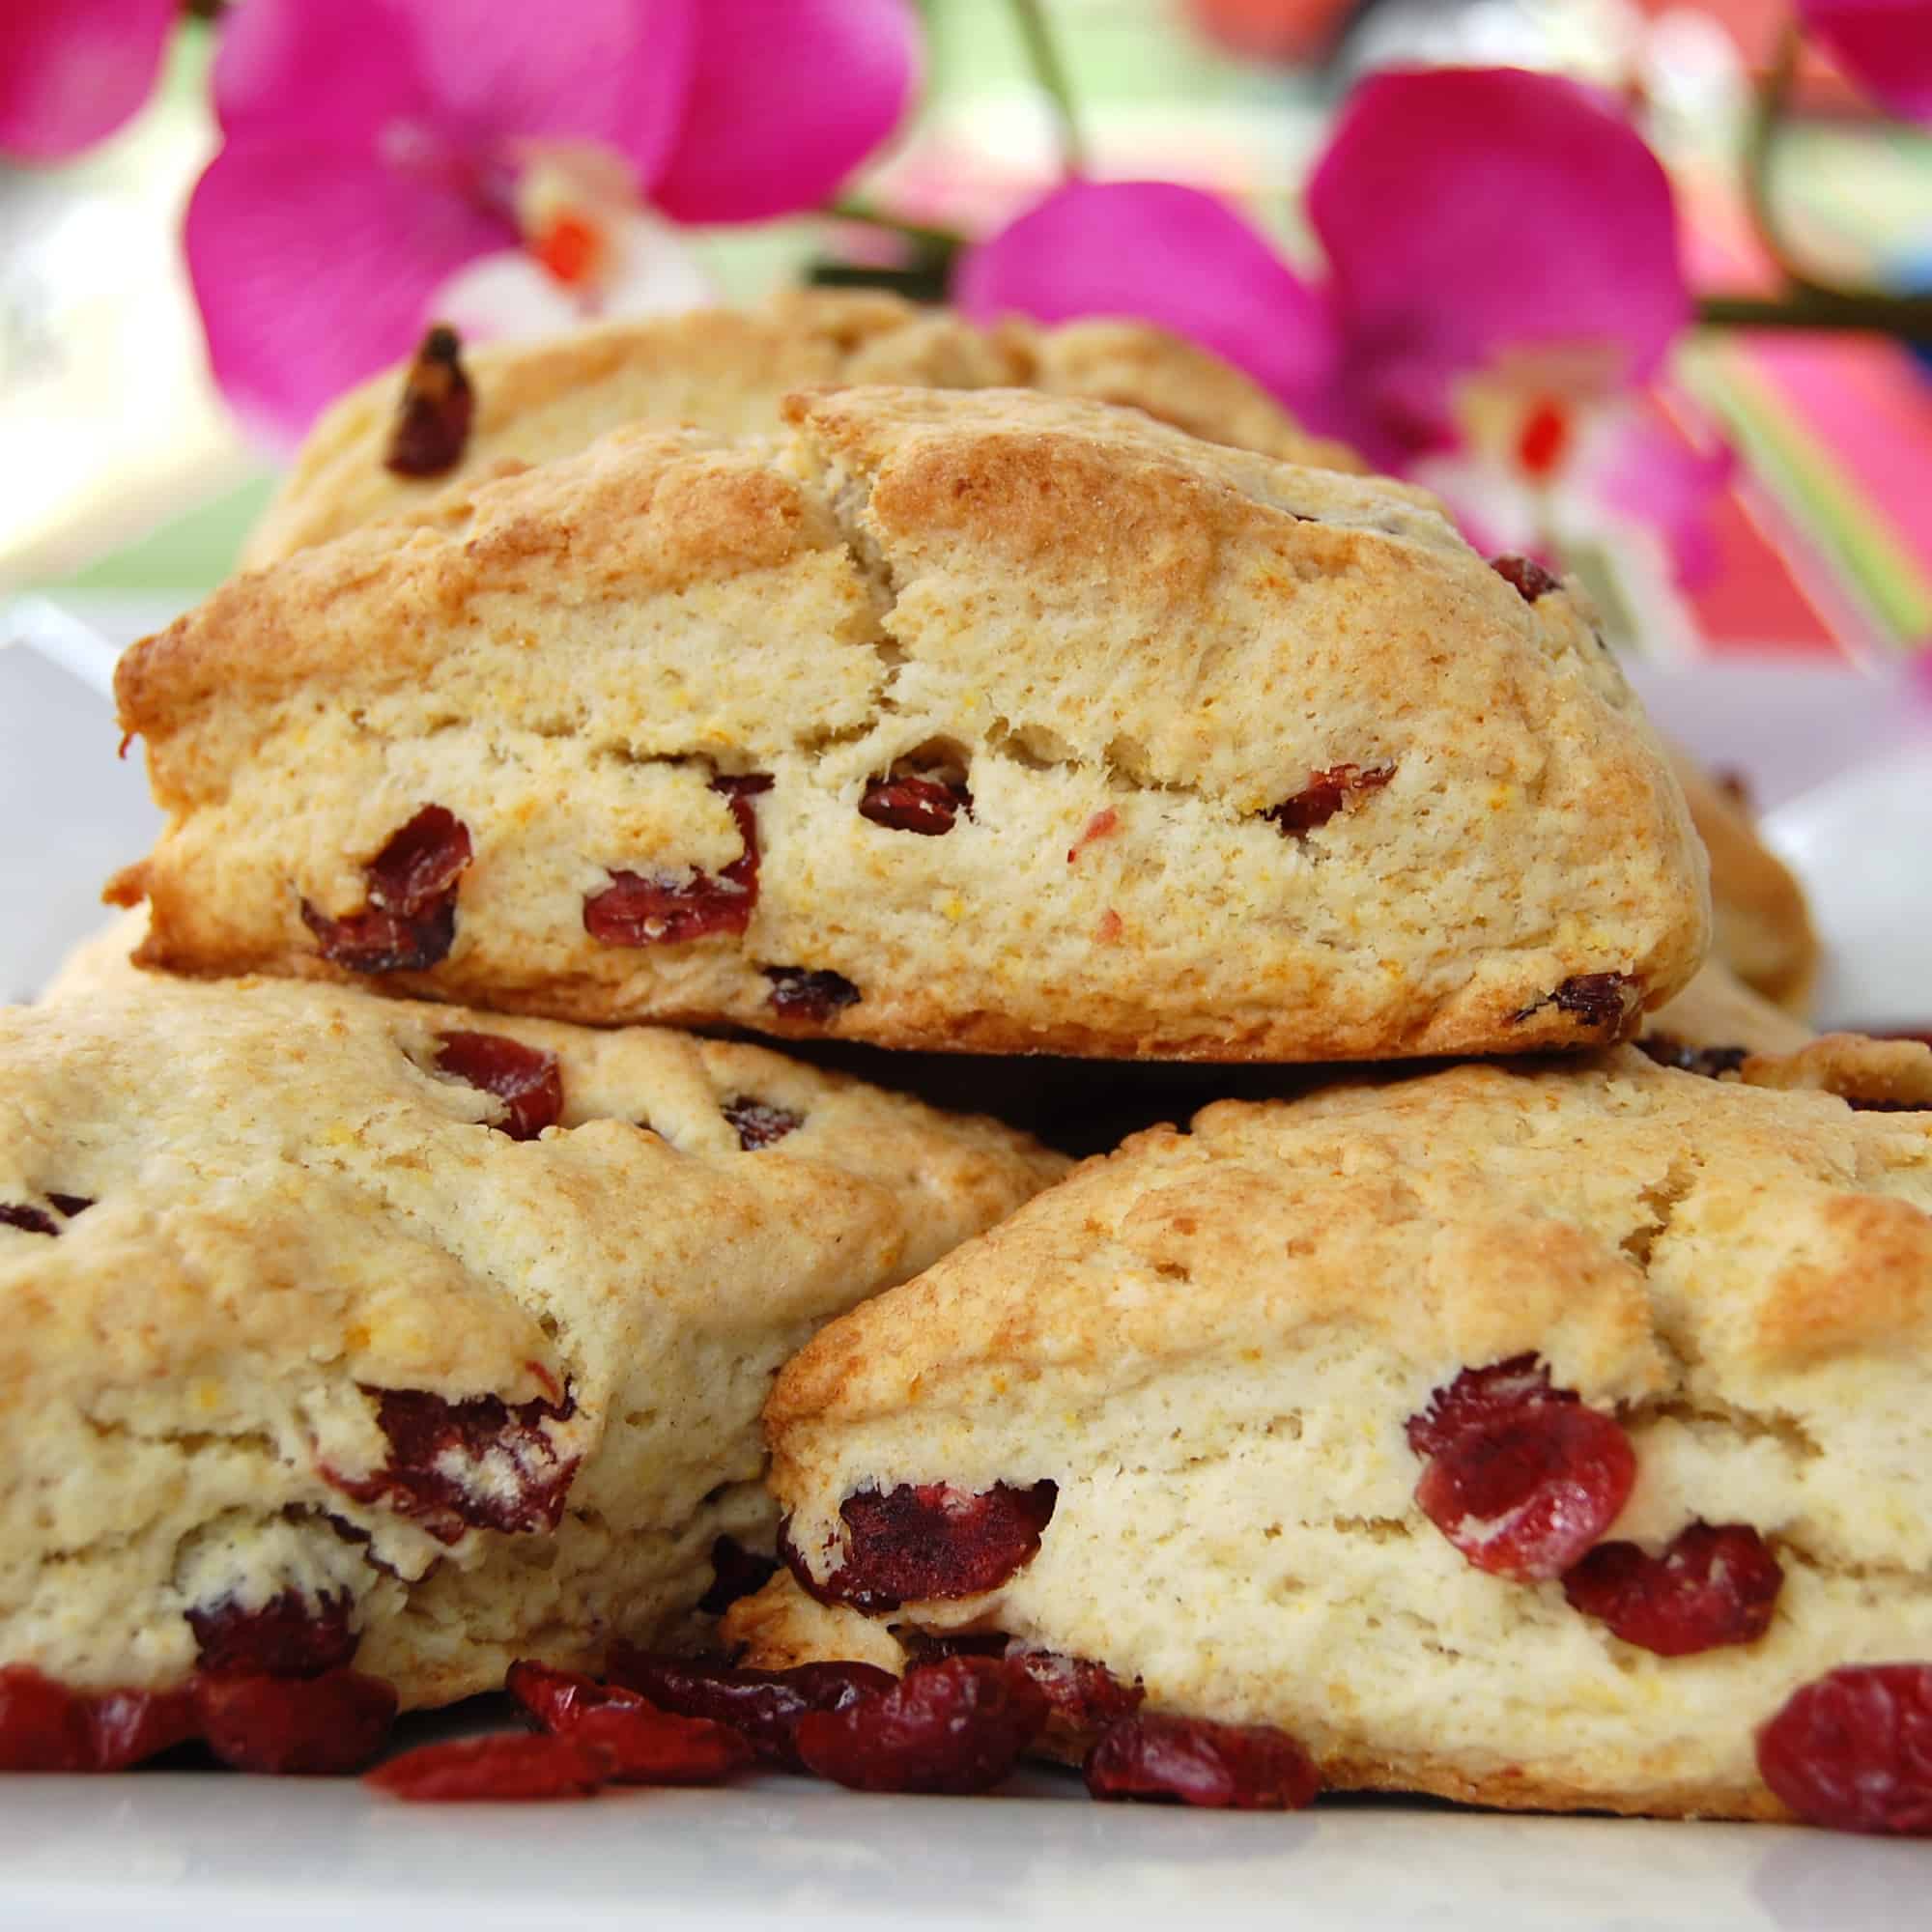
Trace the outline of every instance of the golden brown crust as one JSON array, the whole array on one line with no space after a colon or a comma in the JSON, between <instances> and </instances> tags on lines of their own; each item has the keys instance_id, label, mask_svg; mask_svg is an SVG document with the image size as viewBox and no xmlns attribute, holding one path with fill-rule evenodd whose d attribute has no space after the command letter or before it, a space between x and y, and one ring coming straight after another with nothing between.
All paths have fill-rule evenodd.
<instances>
[{"instance_id":1,"label":"golden brown crust","mask_svg":"<svg viewBox=\"0 0 1932 1932\"><path fill-rule=\"evenodd\" d=\"M142 873L154 919L143 961L180 973L334 976L301 909L339 919L362 903L365 865L425 803L453 811L473 840L447 959L384 979L384 990L600 1023L644 1018L956 1051L1221 1060L1327 1060L1585 1047L1618 1037L1691 975L1705 943L1702 862L1669 773L1619 674L1567 596L1527 604L1463 543L1425 494L1208 445L1131 413L1013 391L852 390L794 399L785 447L737 446L695 431L621 431L578 458L450 496L415 529L366 529L237 582L123 661L118 692L173 823ZM741 837L712 776L771 776L752 804L762 862L746 931L653 947L593 940L583 907L621 871L673 881L732 864ZM871 781L932 754L963 767L973 802L942 838L881 828L859 810ZM776 1005L772 973L835 973L859 996L820 1014ZM1308 823L1271 819L1328 784L1335 794Z\"/></svg>"},{"instance_id":2,"label":"golden brown crust","mask_svg":"<svg viewBox=\"0 0 1932 1932\"><path fill-rule=\"evenodd\" d=\"M311 432L284 487L244 549L243 565L260 568L373 520L416 517L445 485L480 483L503 462L541 463L577 452L611 429L633 422L686 423L727 435L774 430L782 395L805 386L891 382L954 388L1022 386L1132 406L1200 436L1300 462L1354 471L1361 461L1340 443L1308 436L1250 379L1189 344L1139 323L1082 323L1047 329L1014 318L990 331L880 293L782 291L756 306L612 323L537 343L486 344L463 352L476 396L476 415L462 461L439 478L417 479L389 473L382 462L406 371L386 370L336 403Z\"/></svg>"}]
</instances>

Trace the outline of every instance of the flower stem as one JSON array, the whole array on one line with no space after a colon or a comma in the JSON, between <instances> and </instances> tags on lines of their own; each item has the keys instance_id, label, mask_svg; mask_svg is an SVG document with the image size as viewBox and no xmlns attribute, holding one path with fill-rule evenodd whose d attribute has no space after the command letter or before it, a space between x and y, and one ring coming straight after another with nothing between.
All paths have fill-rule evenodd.
<instances>
[{"instance_id":1,"label":"flower stem","mask_svg":"<svg viewBox=\"0 0 1932 1932\"><path fill-rule=\"evenodd\" d=\"M848 197L834 199L825 212L835 218L886 229L934 251L953 252L963 246L965 238L953 231L908 221L869 204Z\"/></svg>"},{"instance_id":2,"label":"flower stem","mask_svg":"<svg viewBox=\"0 0 1932 1932\"><path fill-rule=\"evenodd\" d=\"M1812 286L1797 262L1785 236L1775 199L1773 158L1786 119L1801 50L1801 31L1795 18L1787 21L1781 32L1772 66L1757 95L1745 138L1743 164L1745 199L1763 246L1790 282L1800 288Z\"/></svg>"},{"instance_id":3,"label":"flower stem","mask_svg":"<svg viewBox=\"0 0 1932 1932\"><path fill-rule=\"evenodd\" d=\"M1921 342L1932 342L1932 297L1896 297L1880 294L1834 290L1801 282L1782 298L1706 296L1696 302L1696 320L1702 326L1755 328L1862 330Z\"/></svg>"},{"instance_id":4,"label":"flower stem","mask_svg":"<svg viewBox=\"0 0 1932 1932\"><path fill-rule=\"evenodd\" d=\"M1085 171L1087 152L1069 77L1047 19L1044 0L1009 0L1036 78L1053 104L1058 124L1062 172L1067 178Z\"/></svg>"}]
</instances>

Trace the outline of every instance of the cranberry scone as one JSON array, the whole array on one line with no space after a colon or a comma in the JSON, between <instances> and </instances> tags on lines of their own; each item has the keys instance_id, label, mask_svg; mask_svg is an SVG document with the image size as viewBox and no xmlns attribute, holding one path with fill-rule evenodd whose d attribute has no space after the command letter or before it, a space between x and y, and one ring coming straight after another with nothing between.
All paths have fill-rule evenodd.
<instances>
[{"instance_id":1,"label":"cranberry scone","mask_svg":"<svg viewBox=\"0 0 1932 1932\"><path fill-rule=\"evenodd\" d=\"M1275 1104L1221 1103L1094 1162L916 1279L827 1327L780 1377L766 1417L792 1573L733 1608L725 1628L756 1667L843 1657L894 1668L958 1648L1007 1648L1055 1697L1069 1756L1140 1709L1178 1728L1270 1725L1301 1741L1330 1787L1414 1791L1511 1807L1771 1818L1932 1828L1932 1050L1841 1037L1710 1077L1661 1067L1629 1046L1580 1066L1472 1065ZM1833 1709L1845 1719L1835 1747L1811 1733ZM1108 1747L1116 1762L1141 1749L1133 1731Z\"/></svg>"},{"instance_id":2,"label":"cranberry scone","mask_svg":"<svg viewBox=\"0 0 1932 1932\"><path fill-rule=\"evenodd\" d=\"M434 522L363 530L236 582L122 661L117 693L171 821L153 854L113 889L152 908L143 963L181 973L360 978L397 992L597 1023L656 1019L954 1051L1217 1060L1313 1061L1585 1046L1618 1038L1691 977L1707 941L1704 863L1664 754L1573 599L1520 560L1486 565L1424 493L1208 444L1129 412L1023 393L858 389L794 399L784 444L621 430L584 454L446 499Z\"/></svg>"},{"instance_id":3,"label":"cranberry scone","mask_svg":"<svg viewBox=\"0 0 1932 1932\"><path fill-rule=\"evenodd\" d=\"M324 1697L286 1687L346 1672L401 1706L435 1705L498 1685L518 1656L582 1662L626 1630L676 1642L710 1586L717 1539L771 1547L756 1415L778 1367L819 1324L997 1220L1066 1166L994 1122L953 1118L753 1047L644 1029L594 1032L279 982L117 987L97 971L37 1008L0 1009L0 1766L21 1760L21 1698L59 1690L100 1711L213 1709L229 1697Z\"/></svg>"},{"instance_id":4,"label":"cranberry scone","mask_svg":"<svg viewBox=\"0 0 1932 1932\"><path fill-rule=\"evenodd\" d=\"M287 482L243 549L243 565L259 568L377 518L412 517L442 483L484 479L504 462L538 463L572 454L621 424L650 420L733 433L777 431L783 395L808 386L887 383L952 389L1026 387L1135 407L1200 437L1321 467L1354 470L1364 466L1346 446L1306 434L1256 383L1211 355L1146 324L1096 319L1043 328L1019 317L982 329L952 314L875 292L781 291L756 306L613 322L553 339L464 347L447 331L434 331L413 364L376 377L335 403L307 438Z\"/></svg>"}]
</instances>

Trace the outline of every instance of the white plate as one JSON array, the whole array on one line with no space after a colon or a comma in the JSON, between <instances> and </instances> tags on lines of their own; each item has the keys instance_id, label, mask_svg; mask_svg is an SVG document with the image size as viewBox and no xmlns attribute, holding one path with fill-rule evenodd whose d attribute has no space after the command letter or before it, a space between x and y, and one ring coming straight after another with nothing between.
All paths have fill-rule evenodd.
<instances>
[{"instance_id":1,"label":"white plate","mask_svg":"<svg viewBox=\"0 0 1932 1932\"><path fill-rule=\"evenodd\" d=\"M1318 1932L1492 1932L1517 1926L1601 1932L1655 1927L1698 1932L1880 1932L1926 1922L1932 1848L1771 1828L1498 1817L1397 1802L1331 1801L1298 1817L1207 1814L1087 1804L1072 1776L1036 1771L996 1800L868 1799L777 1776L724 1791L623 1793L574 1805L442 1807L400 1806L347 1781L307 1783L185 1773L6 1780L0 1811L0 1925L95 1932L206 1932L214 1924L355 1927L363 1932L676 1926L726 1932L753 1926L986 1928L1075 1922L1104 1932L1180 1932L1191 1923ZM1780 844L1804 872L1835 948L1831 1018L1932 1021L1932 787L1926 786L1927 746L1897 691L1833 673L1711 668L1640 677L1655 713L1690 745L1749 776ZM107 704L45 660L0 650L0 995L21 995L40 982L66 946L99 925L98 880L144 849L156 823L134 765L117 765ZM90 611L121 640L167 614L147 608Z\"/></svg>"}]
</instances>

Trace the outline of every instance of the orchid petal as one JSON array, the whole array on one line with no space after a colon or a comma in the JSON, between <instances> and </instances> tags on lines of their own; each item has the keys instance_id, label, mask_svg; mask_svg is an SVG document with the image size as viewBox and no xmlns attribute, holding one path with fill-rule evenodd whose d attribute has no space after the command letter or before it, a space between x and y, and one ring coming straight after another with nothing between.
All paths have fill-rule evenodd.
<instances>
[{"instance_id":1,"label":"orchid petal","mask_svg":"<svg viewBox=\"0 0 1932 1932\"><path fill-rule=\"evenodd\" d=\"M1932 11L1923 0L1799 0L1798 10L1805 28L1828 48L1839 65L1890 112L1903 118L1932 125Z\"/></svg>"},{"instance_id":2,"label":"orchid petal","mask_svg":"<svg viewBox=\"0 0 1932 1932\"><path fill-rule=\"evenodd\" d=\"M1570 80L1516 70L1434 70L1377 73L1351 95L1308 191L1309 214L1329 254L1336 319L1350 342L1353 377L1369 407L1387 413L1404 438L1422 442L1448 424L1451 379L1525 346L1588 345L1606 350L1614 379L1638 382L1654 371L1690 312L1668 182L1656 158L1609 101Z\"/></svg>"},{"instance_id":3,"label":"orchid petal","mask_svg":"<svg viewBox=\"0 0 1932 1932\"><path fill-rule=\"evenodd\" d=\"M70 156L112 133L140 108L156 85L178 0L11 0L0 11L0 153L33 161L52 161Z\"/></svg>"},{"instance_id":4,"label":"orchid petal","mask_svg":"<svg viewBox=\"0 0 1932 1932\"><path fill-rule=\"evenodd\" d=\"M695 67L675 149L652 189L652 200L675 220L696 223L750 221L820 205L897 127L915 90L921 66L918 28L907 0L786 0L781 10L767 0L706 0L693 11L697 26Z\"/></svg>"},{"instance_id":5,"label":"orchid petal","mask_svg":"<svg viewBox=\"0 0 1932 1932\"><path fill-rule=\"evenodd\" d=\"M429 318L429 297L463 263L515 240L512 228L456 196L411 181L377 162L321 154L310 148L232 142L206 169L190 200L185 222L185 250L216 381L242 415L269 434L298 435L331 397L410 352Z\"/></svg>"},{"instance_id":6,"label":"orchid petal","mask_svg":"<svg viewBox=\"0 0 1932 1932\"><path fill-rule=\"evenodd\" d=\"M216 116L226 135L363 154L375 153L397 126L429 127L437 111L414 54L414 30L403 0L249 0L224 19L212 75Z\"/></svg>"},{"instance_id":7,"label":"orchid petal","mask_svg":"<svg viewBox=\"0 0 1932 1932\"><path fill-rule=\"evenodd\" d=\"M1314 427L1330 429L1329 392L1339 348L1320 298L1290 270L1264 237L1224 203L1198 190L1163 182L1107 184L1073 183L1055 190L999 234L966 251L954 275L953 296L967 317L985 324L1015 312L1048 323L1092 316L1140 318L1189 338L1249 373Z\"/></svg>"},{"instance_id":8,"label":"orchid petal","mask_svg":"<svg viewBox=\"0 0 1932 1932\"><path fill-rule=\"evenodd\" d=\"M1729 486L1736 469L1736 453L1725 444L1700 450L1648 404L1618 411L1599 431L1579 460L1576 485L1614 514L1653 527L1666 545L1681 585L1694 589L1710 580L1717 568L1718 554L1710 518L1715 499Z\"/></svg>"},{"instance_id":9,"label":"orchid petal","mask_svg":"<svg viewBox=\"0 0 1932 1932\"><path fill-rule=\"evenodd\" d=\"M416 0L412 18L418 58L444 128L483 144L525 137L606 142L630 162L639 186L646 189L661 176L675 152L697 55L697 23L719 0L568 0L568 5L503 4L503 0Z\"/></svg>"}]
</instances>

